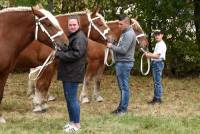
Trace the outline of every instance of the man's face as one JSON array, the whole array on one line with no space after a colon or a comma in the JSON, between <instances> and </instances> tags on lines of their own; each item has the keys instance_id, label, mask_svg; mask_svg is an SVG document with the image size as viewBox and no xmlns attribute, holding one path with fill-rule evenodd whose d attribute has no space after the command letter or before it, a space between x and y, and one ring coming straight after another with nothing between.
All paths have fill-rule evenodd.
<instances>
[{"instance_id":1,"label":"man's face","mask_svg":"<svg viewBox=\"0 0 200 134\"><path fill-rule=\"evenodd\" d=\"M157 34L154 35L157 42L161 41L163 37L163 34L161 33Z\"/></svg>"},{"instance_id":2,"label":"man's face","mask_svg":"<svg viewBox=\"0 0 200 134\"><path fill-rule=\"evenodd\" d=\"M68 22L68 26L69 32L73 33L77 31L79 29L79 25L77 19L70 19Z\"/></svg>"},{"instance_id":3,"label":"man's face","mask_svg":"<svg viewBox=\"0 0 200 134\"><path fill-rule=\"evenodd\" d=\"M128 23L127 25L126 20L121 20L123 21L119 21L118 24L120 30L122 31L128 27Z\"/></svg>"}]
</instances>

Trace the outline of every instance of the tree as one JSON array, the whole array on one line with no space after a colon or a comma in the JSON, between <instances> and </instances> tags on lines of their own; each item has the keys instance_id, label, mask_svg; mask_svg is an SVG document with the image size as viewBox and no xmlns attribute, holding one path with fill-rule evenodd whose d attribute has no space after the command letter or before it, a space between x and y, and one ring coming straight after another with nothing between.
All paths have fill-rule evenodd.
<instances>
[{"instance_id":1,"label":"tree","mask_svg":"<svg viewBox=\"0 0 200 134\"><path fill-rule=\"evenodd\" d=\"M53 12L53 0L48 0L48 5L47 9L51 12Z\"/></svg>"},{"instance_id":2,"label":"tree","mask_svg":"<svg viewBox=\"0 0 200 134\"><path fill-rule=\"evenodd\" d=\"M196 43L198 46L199 52L200 50L200 4L199 0L194 0L194 18L196 30Z\"/></svg>"}]
</instances>

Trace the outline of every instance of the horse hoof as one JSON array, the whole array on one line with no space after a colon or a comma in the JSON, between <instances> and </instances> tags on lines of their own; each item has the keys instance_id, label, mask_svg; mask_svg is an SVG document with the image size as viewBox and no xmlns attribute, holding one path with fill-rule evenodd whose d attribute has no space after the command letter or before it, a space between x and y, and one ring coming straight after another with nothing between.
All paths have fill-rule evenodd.
<instances>
[{"instance_id":1,"label":"horse hoof","mask_svg":"<svg viewBox=\"0 0 200 134\"><path fill-rule=\"evenodd\" d=\"M48 105L46 104L41 105L43 106L36 106L33 110L34 113L43 113L47 111L48 109Z\"/></svg>"},{"instance_id":2,"label":"horse hoof","mask_svg":"<svg viewBox=\"0 0 200 134\"><path fill-rule=\"evenodd\" d=\"M81 102L82 104L87 103L89 103L89 99L87 97L83 97Z\"/></svg>"},{"instance_id":3,"label":"horse hoof","mask_svg":"<svg viewBox=\"0 0 200 134\"><path fill-rule=\"evenodd\" d=\"M34 97L33 93L32 95L29 95L28 100L32 100Z\"/></svg>"},{"instance_id":4,"label":"horse hoof","mask_svg":"<svg viewBox=\"0 0 200 134\"><path fill-rule=\"evenodd\" d=\"M48 99L48 101L55 101L56 99L56 97L54 96L49 96Z\"/></svg>"},{"instance_id":5,"label":"horse hoof","mask_svg":"<svg viewBox=\"0 0 200 134\"><path fill-rule=\"evenodd\" d=\"M42 105L42 111L47 111L48 109L48 105L46 103Z\"/></svg>"},{"instance_id":6,"label":"horse hoof","mask_svg":"<svg viewBox=\"0 0 200 134\"><path fill-rule=\"evenodd\" d=\"M33 112L38 113L43 112L43 108L40 106L36 106L33 110Z\"/></svg>"},{"instance_id":7,"label":"horse hoof","mask_svg":"<svg viewBox=\"0 0 200 134\"><path fill-rule=\"evenodd\" d=\"M0 124L6 123L6 121L1 115L0 120Z\"/></svg>"},{"instance_id":8,"label":"horse hoof","mask_svg":"<svg viewBox=\"0 0 200 134\"><path fill-rule=\"evenodd\" d=\"M103 102L104 101L103 97L99 96L96 98L97 103L98 102Z\"/></svg>"}]
</instances>

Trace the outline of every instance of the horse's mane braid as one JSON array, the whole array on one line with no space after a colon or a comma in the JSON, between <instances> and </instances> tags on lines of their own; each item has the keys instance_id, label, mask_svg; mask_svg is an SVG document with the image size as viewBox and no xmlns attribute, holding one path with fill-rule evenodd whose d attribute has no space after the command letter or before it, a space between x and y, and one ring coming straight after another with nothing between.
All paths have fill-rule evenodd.
<instances>
[{"instance_id":1,"label":"horse's mane braid","mask_svg":"<svg viewBox=\"0 0 200 134\"><path fill-rule=\"evenodd\" d=\"M24 11L31 11L32 10L31 7L11 7L7 8L0 10L0 15L2 13L11 12Z\"/></svg>"}]
</instances>

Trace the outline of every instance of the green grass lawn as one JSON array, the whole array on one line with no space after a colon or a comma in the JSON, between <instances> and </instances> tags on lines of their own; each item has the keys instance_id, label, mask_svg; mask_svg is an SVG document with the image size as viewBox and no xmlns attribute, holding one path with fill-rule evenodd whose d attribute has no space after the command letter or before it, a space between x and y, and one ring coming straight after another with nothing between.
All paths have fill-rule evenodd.
<instances>
[{"instance_id":1,"label":"green grass lawn","mask_svg":"<svg viewBox=\"0 0 200 134\"><path fill-rule=\"evenodd\" d=\"M109 113L116 108L119 100L119 94L116 81L114 76L105 76L102 80L102 88L101 93L104 98L104 102L99 103L92 101L88 104L81 104L81 129L80 134L200 134L200 78L188 78L180 79L164 78L163 83L164 87L163 104L151 106L147 105L147 101L151 100L153 94L152 77L146 77L132 76L130 84L131 88L131 93L128 114L123 116L114 116ZM27 87L27 74L11 74L5 87L4 98L2 102L3 114L7 121L7 124L0 124L0 134L60 134L64 133L62 128L68 117L67 116L65 103L61 83L55 80L51 83L50 94L57 96L57 100L48 103L49 109L46 113L38 114L31 112L31 101L27 99L26 95ZM92 97L92 84L89 88L89 96ZM81 84L80 89L81 91Z\"/></svg>"}]
</instances>

